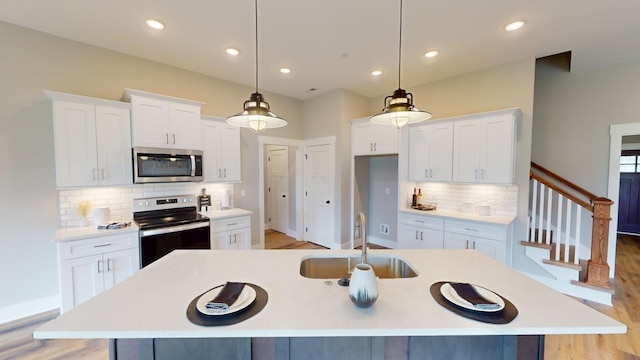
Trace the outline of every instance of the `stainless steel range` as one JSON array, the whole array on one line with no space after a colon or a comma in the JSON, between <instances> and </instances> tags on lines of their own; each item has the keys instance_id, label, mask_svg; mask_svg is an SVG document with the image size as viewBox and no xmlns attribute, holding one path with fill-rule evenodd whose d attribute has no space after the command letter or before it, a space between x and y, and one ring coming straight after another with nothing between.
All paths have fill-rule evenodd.
<instances>
[{"instance_id":1,"label":"stainless steel range","mask_svg":"<svg viewBox=\"0 0 640 360\"><path fill-rule=\"evenodd\" d=\"M133 218L139 228L140 262L142 268L174 250L179 249L210 249L210 229L209 218L201 215L197 212L195 196L184 195L178 196L134 199Z\"/></svg>"}]
</instances>

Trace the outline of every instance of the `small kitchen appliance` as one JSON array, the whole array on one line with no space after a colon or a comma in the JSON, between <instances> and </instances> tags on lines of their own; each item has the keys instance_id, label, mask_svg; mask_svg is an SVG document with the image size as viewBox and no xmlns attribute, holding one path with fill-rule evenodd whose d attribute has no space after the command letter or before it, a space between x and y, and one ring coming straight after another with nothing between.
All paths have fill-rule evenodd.
<instances>
[{"instance_id":1,"label":"small kitchen appliance","mask_svg":"<svg viewBox=\"0 0 640 360\"><path fill-rule=\"evenodd\" d=\"M135 147L133 150L133 167L134 183L157 183L180 182L199 182L203 181L203 152L199 150L192 150L149 148Z\"/></svg>"}]
</instances>

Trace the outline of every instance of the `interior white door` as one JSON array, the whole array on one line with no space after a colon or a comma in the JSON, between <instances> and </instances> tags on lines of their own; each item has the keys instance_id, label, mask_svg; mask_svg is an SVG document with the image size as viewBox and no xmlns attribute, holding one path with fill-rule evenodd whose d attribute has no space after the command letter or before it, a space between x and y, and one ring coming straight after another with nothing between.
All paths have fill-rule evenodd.
<instances>
[{"instance_id":1,"label":"interior white door","mask_svg":"<svg viewBox=\"0 0 640 360\"><path fill-rule=\"evenodd\" d=\"M327 144L307 147L305 153L305 200L304 208L305 240L330 248L334 245L335 182L335 144Z\"/></svg>"},{"instance_id":2,"label":"interior white door","mask_svg":"<svg viewBox=\"0 0 640 360\"><path fill-rule=\"evenodd\" d=\"M288 147L269 147L267 159L267 170L268 178L267 182L268 206L269 212L268 216L271 229L287 234L288 224L289 203L288 182Z\"/></svg>"}]
</instances>

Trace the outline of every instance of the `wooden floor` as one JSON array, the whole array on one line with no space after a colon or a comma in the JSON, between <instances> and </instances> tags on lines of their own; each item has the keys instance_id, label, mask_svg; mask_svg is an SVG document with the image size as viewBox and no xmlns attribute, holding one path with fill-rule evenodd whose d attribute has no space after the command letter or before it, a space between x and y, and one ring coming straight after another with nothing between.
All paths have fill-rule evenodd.
<instances>
[{"instance_id":1,"label":"wooden floor","mask_svg":"<svg viewBox=\"0 0 640 360\"><path fill-rule=\"evenodd\" d=\"M587 305L626 324L629 329L627 334L615 335L577 335L547 336L545 346L545 359L570 359L583 360L587 359L608 360L640 360L640 238L626 235L619 235L617 246L615 288L616 293L613 300L613 307L582 301ZM108 340L34 340L31 333L48 320L57 316L57 312L54 311L0 326L0 360L51 359L108 359ZM273 231L267 231L265 238L265 249L323 249L324 247L308 242L298 241L283 234Z\"/></svg>"}]
</instances>

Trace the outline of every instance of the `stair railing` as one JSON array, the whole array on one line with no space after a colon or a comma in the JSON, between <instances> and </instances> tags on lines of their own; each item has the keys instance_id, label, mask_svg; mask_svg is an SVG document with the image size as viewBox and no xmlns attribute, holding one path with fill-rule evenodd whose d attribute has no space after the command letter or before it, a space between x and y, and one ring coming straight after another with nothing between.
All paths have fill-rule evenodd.
<instances>
[{"instance_id":1,"label":"stair railing","mask_svg":"<svg viewBox=\"0 0 640 360\"><path fill-rule=\"evenodd\" d=\"M610 199L599 197L537 164L532 161L530 170L531 188L531 212L529 241L539 240L538 242L555 247L555 261L578 264L581 257L580 248L582 211L585 210L592 214L593 220L591 235L590 258L587 263L587 270L586 283L602 287L610 288L609 277L609 266L607 262L608 234L610 219L610 208L613 203ZM557 234L553 240L551 235L554 226ZM573 257L571 251L572 245L575 250ZM574 242L570 243L573 236ZM554 220L552 213L556 215Z\"/></svg>"}]
</instances>

